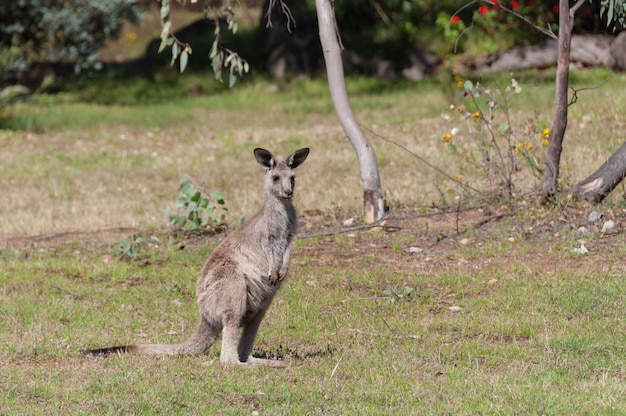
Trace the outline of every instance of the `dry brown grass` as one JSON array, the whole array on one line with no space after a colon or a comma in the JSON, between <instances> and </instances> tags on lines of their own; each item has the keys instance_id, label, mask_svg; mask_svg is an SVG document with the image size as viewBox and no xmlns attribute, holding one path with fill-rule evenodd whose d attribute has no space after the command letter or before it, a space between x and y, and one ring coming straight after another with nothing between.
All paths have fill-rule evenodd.
<instances>
[{"instance_id":1,"label":"dry brown grass","mask_svg":"<svg viewBox=\"0 0 626 416\"><path fill-rule=\"evenodd\" d=\"M298 173L297 205L301 211L318 210L343 218L361 214L361 188L356 157L329 106L328 97L321 94L313 104L265 91L257 86L242 87L237 93L243 103L258 95L266 103L258 110L233 106L220 108L220 98L199 99L185 106L188 122L169 125L164 128L106 123L107 107L98 107L104 122L91 128L68 128L40 133L5 131L0 132L0 163L6 176L0 187L0 220L2 235L32 235L72 230L95 230L113 227L159 228L167 225L163 214L165 207L174 203L179 180L185 173L206 181L208 190L218 189L223 192L230 213L227 221L234 223L254 212L261 203L261 171L252 158L252 149L261 145L282 156L305 144L313 149L310 158ZM458 161L448 153L440 138L449 126L436 112L445 113L449 100L439 91L417 89L387 93L355 95L352 99L358 117L364 126L404 146L452 175L456 174ZM582 100L593 105L593 113L586 106L573 105L563 159L563 182L572 185L592 172L623 140L619 133L624 129L624 97L621 93L626 77L616 75L611 84L601 89L586 92ZM371 137L379 158L384 191L391 205L428 205L440 199L436 185L445 186L444 178L400 149L375 137ZM515 108L515 118L521 121L531 118L550 123L550 88L545 86L527 86ZM174 103L171 111L178 111Z\"/></svg>"}]
</instances>

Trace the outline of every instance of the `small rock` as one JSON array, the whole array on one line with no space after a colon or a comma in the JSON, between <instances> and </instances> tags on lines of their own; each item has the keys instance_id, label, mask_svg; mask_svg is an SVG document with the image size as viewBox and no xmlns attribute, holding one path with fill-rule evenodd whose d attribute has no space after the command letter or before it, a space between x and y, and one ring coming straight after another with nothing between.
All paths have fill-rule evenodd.
<instances>
[{"instance_id":1,"label":"small rock","mask_svg":"<svg viewBox=\"0 0 626 416\"><path fill-rule=\"evenodd\" d=\"M577 231L579 234L586 235L588 234L588 231L586 227L582 226L580 227L579 227Z\"/></svg>"},{"instance_id":2,"label":"small rock","mask_svg":"<svg viewBox=\"0 0 626 416\"><path fill-rule=\"evenodd\" d=\"M353 217L348 219L344 221L343 220L343 225L346 226L350 226L354 225L355 221L356 221L356 217Z\"/></svg>"},{"instance_id":3,"label":"small rock","mask_svg":"<svg viewBox=\"0 0 626 416\"><path fill-rule=\"evenodd\" d=\"M603 215L601 212L597 211L593 211L589 214L588 219L589 222L594 222L600 219Z\"/></svg>"},{"instance_id":4,"label":"small rock","mask_svg":"<svg viewBox=\"0 0 626 416\"><path fill-rule=\"evenodd\" d=\"M492 285L498 282L498 279L494 278L490 279L488 282L487 280L487 284Z\"/></svg>"},{"instance_id":5,"label":"small rock","mask_svg":"<svg viewBox=\"0 0 626 416\"><path fill-rule=\"evenodd\" d=\"M610 220L608 220L604 222L601 232L604 233L609 230L613 229L615 226L615 225L614 221Z\"/></svg>"},{"instance_id":6,"label":"small rock","mask_svg":"<svg viewBox=\"0 0 626 416\"><path fill-rule=\"evenodd\" d=\"M462 310L462 308L458 306L455 305L455 306L448 307L450 308L448 309L452 312L458 312Z\"/></svg>"},{"instance_id":7,"label":"small rock","mask_svg":"<svg viewBox=\"0 0 626 416\"><path fill-rule=\"evenodd\" d=\"M410 252L408 253L413 253L418 254L423 252L423 249L419 247L409 247L408 251Z\"/></svg>"},{"instance_id":8,"label":"small rock","mask_svg":"<svg viewBox=\"0 0 626 416\"><path fill-rule=\"evenodd\" d=\"M588 253L588 249L586 248L584 244L581 243L580 247L576 248L575 248L571 251L576 254L584 255L584 254Z\"/></svg>"},{"instance_id":9,"label":"small rock","mask_svg":"<svg viewBox=\"0 0 626 416\"><path fill-rule=\"evenodd\" d=\"M462 245L467 245L469 243L469 239L465 238L462 239L458 242Z\"/></svg>"}]
</instances>

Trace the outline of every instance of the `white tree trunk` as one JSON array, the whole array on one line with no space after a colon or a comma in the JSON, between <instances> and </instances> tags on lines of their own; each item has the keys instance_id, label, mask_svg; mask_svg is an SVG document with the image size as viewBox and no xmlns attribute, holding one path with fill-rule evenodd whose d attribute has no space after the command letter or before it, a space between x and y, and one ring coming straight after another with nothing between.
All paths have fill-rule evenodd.
<instances>
[{"instance_id":1,"label":"white tree trunk","mask_svg":"<svg viewBox=\"0 0 626 416\"><path fill-rule=\"evenodd\" d=\"M337 26L333 7L330 0L315 0L319 29L319 34L324 56L331 97L340 122L350 142L357 153L361 174L364 202L364 219L366 223L372 223L381 219L384 214L384 204L376 156L374 150L362 131L357 121L350 104L345 82L341 50L338 39Z\"/></svg>"}]
</instances>

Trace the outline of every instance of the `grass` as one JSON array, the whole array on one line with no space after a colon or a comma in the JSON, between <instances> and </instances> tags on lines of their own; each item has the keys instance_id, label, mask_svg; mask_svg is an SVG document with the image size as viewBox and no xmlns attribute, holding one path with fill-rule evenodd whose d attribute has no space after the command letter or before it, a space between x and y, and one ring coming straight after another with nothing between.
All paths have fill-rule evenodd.
<instances>
[{"instance_id":1,"label":"grass","mask_svg":"<svg viewBox=\"0 0 626 416\"><path fill-rule=\"evenodd\" d=\"M298 80L277 84L259 78L227 92L211 85L201 74L192 73L176 82L117 84L109 79L9 106L0 136L0 206L0 367L0 414L460 414L625 414L625 323L623 212L622 190L600 208L565 201L555 210L535 206L531 201L505 202L445 215L436 208L447 180L386 141L370 136L379 158L384 190L392 209L386 228L327 235L321 232L361 213L361 192L356 159L337 123L324 81ZM252 158L251 149L261 145L283 156L303 145L311 145L312 155L298 171L296 203L303 221L288 280L262 323L255 350L258 355L288 359L289 368L249 370L219 366L219 344L203 357L81 357L78 349L132 342L179 342L194 331L197 320L194 279L220 236L174 234L167 229L163 211L174 204L180 178L186 173L223 192L229 209L227 221L232 227L256 210L261 201L261 171ZM449 126L441 116L459 91L434 81L418 84L349 79L352 103L362 124L454 174L458 162L447 151L440 137ZM568 186L588 175L621 143L625 76L599 71L573 71L573 87L598 85L610 74L610 85L579 93L586 106L573 105L565 145L563 182ZM551 111L551 71L521 74L524 91L515 105L514 118L549 122ZM124 262L110 250L116 241L141 232L138 257ZM600 233L601 224L588 224L586 218L593 208L616 221L615 232ZM189 97L188 90L199 82L205 93ZM583 238L589 254L572 254ZM582 237L576 230L584 224L592 234ZM442 196L456 206L455 190ZM504 75L483 82L506 83ZM503 216L481 223L496 213Z\"/></svg>"},{"instance_id":2,"label":"grass","mask_svg":"<svg viewBox=\"0 0 626 416\"><path fill-rule=\"evenodd\" d=\"M164 207L173 203L180 178L186 174L206 181L208 190L222 190L232 215L231 223L251 214L259 204L258 183L260 173L253 160L240 157L260 143L280 154L298 146L312 146L311 162L301 170L299 202L304 209L319 210L345 218L360 214L360 190L356 158L336 120L325 83L319 80L299 80L279 85L263 80L239 85L232 91L181 98L136 101L131 105L102 103L86 90L103 90L125 103L134 88L145 89L133 79L128 87L103 80L81 90L69 89L58 96L48 95L7 108L8 117L0 121L0 144L4 150L0 156L0 175L11 179L1 188L0 215L4 233L31 234L123 226L142 227L163 224ZM448 104L459 99L458 91L433 81L417 84L356 78L348 81L356 114L366 128L407 148L452 175L459 174L464 181L478 181L474 173L462 168L460 155L451 154L441 138L451 127L440 115L449 113ZM609 93L620 89L625 77L614 73L611 83L598 89L580 92L581 99L598 109L590 114L577 105L571 106L571 122L564 148L562 183L569 187L589 174L621 143L619 136L624 109L623 96ZM453 183L394 145L369 134L377 152L386 198L391 207L453 203L460 194ZM531 117L541 126L549 126L551 107L550 73L526 74L517 77L528 82L512 106L513 116L521 123ZM208 84L207 77L191 73L178 83L163 82L149 88L162 90L168 98L187 90L183 85ZM606 71L588 71L572 77L573 88L598 85L608 77ZM518 183L522 193L537 189L538 179L520 173ZM502 86L507 77L502 76L482 81ZM460 149L472 150L471 142L458 144ZM103 196L116 204L102 204ZM40 203L55 200L54 204Z\"/></svg>"},{"instance_id":3,"label":"grass","mask_svg":"<svg viewBox=\"0 0 626 416\"><path fill-rule=\"evenodd\" d=\"M219 345L203 358L176 357L164 358L129 356L84 359L76 354L81 347L140 341L176 342L192 332L197 318L193 280L212 244L201 240L191 249L179 250L176 245L160 244L142 248L143 261L122 262L97 249L70 248L52 254L45 249L20 255L3 254L0 354L5 372L0 410L12 413L47 414L61 412L84 414L239 414L257 411L261 414L339 414L440 413L463 414L618 414L626 410L620 399L625 392L624 313L625 297L617 263L597 269L597 259L560 259L560 269L551 263L562 256L557 253L532 265L542 249L515 259L506 248L462 249L457 252L429 253L430 261L445 264L428 272L423 259L408 258L387 245L396 235L360 233L347 253L333 236L320 241L301 239L295 256L292 279L281 292L263 324L255 351L266 356L283 356L292 363L286 370L261 369L249 371L218 366ZM396 301L382 293L387 286L415 288L411 296ZM482 250L482 260L493 265L477 268L457 266ZM354 251L374 250L372 261ZM322 255L327 250L345 253L335 258ZM405 230L397 235L402 245L406 241ZM353 290L345 281L350 276Z\"/></svg>"}]
</instances>

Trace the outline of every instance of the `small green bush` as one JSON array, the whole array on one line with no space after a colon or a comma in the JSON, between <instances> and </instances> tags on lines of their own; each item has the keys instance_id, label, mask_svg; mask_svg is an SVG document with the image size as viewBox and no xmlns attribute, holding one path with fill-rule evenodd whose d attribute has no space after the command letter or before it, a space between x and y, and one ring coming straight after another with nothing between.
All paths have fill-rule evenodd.
<instances>
[{"instance_id":1,"label":"small green bush","mask_svg":"<svg viewBox=\"0 0 626 416\"><path fill-rule=\"evenodd\" d=\"M178 200L175 206L175 210L171 211L169 207L166 208L165 215L168 219L170 224L174 227L182 228L186 227L191 230L206 229L212 231L217 231L221 227L226 212L225 201L220 191L214 191L209 195L206 194L204 180L199 185L186 174L182 179L178 191Z\"/></svg>"}]
</instances>

